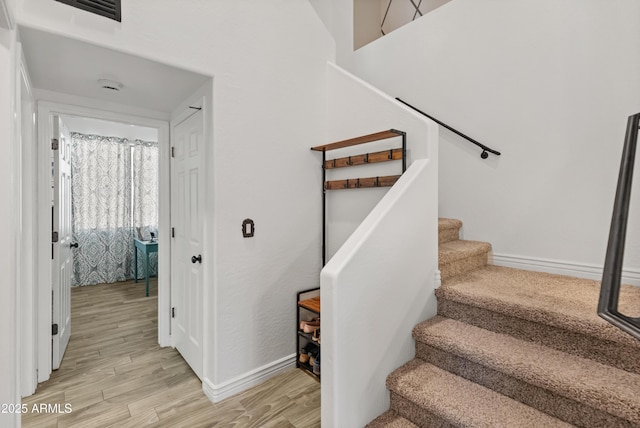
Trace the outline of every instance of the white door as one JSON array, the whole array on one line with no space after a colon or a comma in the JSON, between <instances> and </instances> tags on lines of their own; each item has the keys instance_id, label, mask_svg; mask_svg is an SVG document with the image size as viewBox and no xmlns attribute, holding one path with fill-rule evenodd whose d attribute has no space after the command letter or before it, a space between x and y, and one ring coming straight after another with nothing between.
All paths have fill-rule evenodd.
<instances>
[{"instance_id":1,"label":"white door","mask_svg":"<svg viewBox=\"0 0 640 428\"><path fill-rule=\"evenodd\" d=\"M171 175L171 221L172 225L171 266L171 301L172 311L171 334L175 346L196 374L202 379L203 355L202 341L203 331L203 264L209 262L202 255L204 184L204 172L202 162L205 156L203 121L202 111L196 113L174 126L173 133Z\"/></svg>"},{"instance_id":2,"label":"white door","mask_svg":"<svg viewBox=\"0 0 640 428\"><path fill-rule=\"evenodd\" d=\"M71 214L71 148L70 133L58 116L53 116L53 135L52 146L53 152L52 203L52 254L53 258L52 269L52 366L54 370L59 368L70 338L71 304L70 296L71 278L73 266Z\"/></svg>"}]
</instances>

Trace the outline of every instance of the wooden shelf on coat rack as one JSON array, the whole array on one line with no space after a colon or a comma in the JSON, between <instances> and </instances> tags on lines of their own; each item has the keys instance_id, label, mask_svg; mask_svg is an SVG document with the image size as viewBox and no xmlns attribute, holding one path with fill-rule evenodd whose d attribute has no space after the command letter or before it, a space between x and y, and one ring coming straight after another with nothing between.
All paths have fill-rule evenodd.
<instances>
[{"instance_id":1,"label":"wooden shelf on coat rack","mask_svg":"<svg viewBox=\"0 0 640 428\"><path fill-rule=\"evenodd\" d=\"M367 188L386 187L392 187L406 169L406 133L395 129L382 131L336 142L312 147L311 150L322 152L323 156L322 162L323 174L323 232L322 255L323 267L326 263L326 191ZM326 181L326 170L363 165L374 164L389 161L402 161L402 171L400 175L354 178ZM333 150L399 137L402 141L402 146L385 150L342 157L326 160L326 153Z\"/></svg>"},{"instance_id":2,"label":"wooden shelf on coat rack","mask_svg":"<svg viewBox=\"0 0 640 428\"><path fill-rule=\"evenodd\" d=\"M388 130L310 148L315 151L321 151L323 155L322 163L323 175L323 210L322 265L326 265L326 192L335 190L386 187L393 186L401 175L352 178L326 181L326 170L393 161L402 161L402 174L406 169L406 133L393 129ZM301 321L311 321L311 316L319 320L320 314L320 289L316 288L299 292L297 296L297 348L296 365L320 381L320 374L310 363L300 358L312 354L317 355L316 369L320 368L320 337L315 337L320 327L312 334L301 327ZM402 139L402 146L383 150L326 160L326 152L347 147L398 137Z\"/></svg>"},{"instance_id":3,"label":"wooden shelf on coat rack","mask_svg":"<svg viewBox=\"0 0 640 428\"><path fill-rule=\"evenodd\" d=\"M399 148L397 149L393 149L371 153L340 158L337 158L325 161L324 169L331 169L375 163L385 162L395 160L401 160L403 155L403 150Z\"/></svg>"}]
</instances>

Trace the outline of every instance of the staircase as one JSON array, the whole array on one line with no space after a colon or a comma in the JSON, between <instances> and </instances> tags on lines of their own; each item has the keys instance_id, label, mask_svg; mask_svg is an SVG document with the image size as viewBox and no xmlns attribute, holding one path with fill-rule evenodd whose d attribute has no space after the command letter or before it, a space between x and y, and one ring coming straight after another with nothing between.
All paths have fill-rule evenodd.
<instances>
[{"instance_id":1,"label":"staircase","mask_svg":"<svg viewBox=\"0 0 640 428\"><path fill-rule=\"evenodd\" d=\"M436 293L438 300L438 316L417 325L413 330L416 347L415 358L388 376L387 383L391 397L390 409L366 426L373 428L384 427L547 427L575 426L588 427L640 427L640 342L596 316L600 282L562 276L487 265L490 244L459 240L460 220L441 219L439 223L439 262L443 283ZM633 316L640 316L640 288L624 286L620 295L620 310Z\"/></svg>"}]
</instances>

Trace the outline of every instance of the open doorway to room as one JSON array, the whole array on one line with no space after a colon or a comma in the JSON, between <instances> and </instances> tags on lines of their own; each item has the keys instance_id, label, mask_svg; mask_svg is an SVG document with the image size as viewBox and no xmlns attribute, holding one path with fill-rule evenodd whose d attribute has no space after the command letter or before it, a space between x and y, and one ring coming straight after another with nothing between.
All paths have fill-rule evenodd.
<instances>
[{"instance_id":1,"label":"open doorway to room","mask_svg":"<svg viewBox=\"0 0 640 428\"><path fill-rule=\"evenodd\" d=\"M71 318L71 293L65 293L71 284L78 285L131 282L129 291L142 291L140 299L128 293L126 309L149 324L142 333L156 348L174 345L170 331L171 317L171 277L170 124L179 111L184 111L195 94L211 96L211 77L30 28L18 28L33 88L33 97L37 104L37 159L36 235L38 242L32 251L35 259L34 274L38 279L34 299L36 313L33 318L35 329L24 334L35 338L38 383L48 380L58 364L64 365L64 341L61 324ZM115 317L108 321L98 321L101 301L106 295L94 295L95 302L82 301L82 320L103 323L80 333L82 339L107 335L119 325L136 330L135 320L128 324L122 309L106 309ZM69 170L70 180L64 200L60 199L60 191L54 187L56 150L52 149L53 139L62 147L61 129L66 127L66 151L70 154L101 149L101 153L76 158L76 165ZM72 233L65 242L56 222L56 213L63 202L67 203ZM66 269L70 279L67 283L55 280L62 265L56 260L63 244L73 258L70 267ZM148 243L154 233L156 251L149 250L149 270L146 269L146 255L139 251L138 264L135 259L134 239ZM104 348L107 354L140 340L116 338ZM88 345L82 358L88 361L101 361L101 351ZM85 189L76 189L81 172L92 180ZM135 309L136 301L153 302L150 310ZM149 291L150 297L146 297L146 272L150 272ZM148 351L148 347L130 352L140 355ZM147 178L155 176L155 180L136 180L141 174ZM64 160L73 165L73 155ZM106 158L115 158L115 164L108 163ZM74 376L73 370L64 376ZM142 281L135 285L136 276Z\"/></svg>"},{"instance_id":2,"label":"open doorway to room","mask_svg":"<svg viewBox=\"0 0 640 428\"><path fill-rule=\"evenodd\" d=\"M157 278L158 270L157 250L159 199L159 164L158 129L82 117L61 115L60 119L69 131L71 150L71 212L73 259L71 286L85 286L146 279L145 288L149 278ZM150 293L157 296L157 288ZM140 248L137 255L135 242Z\"/></svg>"},{"instance_id":3,"label":"open doorway to room","mask_svg":"<svg viewBox=\"0 0 640 428\"><path fill-rule=\"evenodd\" d=\"M53 135L51 154L52 222L52 312L54 331L52 342L52 370L60 367L71 336L71 316L75 287L98 286L115 289L130 282L137 282L142 275L146 287L140 289L140 296L149 296L149 276L157 277L159 189L158 174L159 166L158 129L83 117L50 113L51 135ZM151 280L153 295L157 297L157 281ZM146 256L137 258L138 247ZM117 326L130 320L121 318ZM82 349L76 349L76 353L82 355ZM157 327L157 315L153 322Z\"/></svg>"},{"instance_id":4,"label":"open doorway to room","mask_svg":"<svg viewBox=\"0 0 640 428\"><path fill-rule=\"evenodd\" d=\"M98 284L120 284L124 281L134 281L136 272L134 243L139 226L141 234L168 230L169 214L168 181L161 185L159 179L161 171L168 171L168 122L62 104L40 101L38 105L39 170L48 172L40 174L38 188L39 236L52 236L51 243L41 242L38 248L38 268L41 280L38 285L38 374L40 383L61 366L69 339L73 340L72 317L72 299L76 286L94 286ZM165 269L163 281L150 281L150 288L154 290L153 332L156 344L163 335L158 323L162 317L158 308L169 305L169 297L159 298L170 293L169 269ZM99 302L86 309L91 321L99 319L93 316L100 312ZM116 329L128 320L123 318L115 324L102 320L102 328ZM139 193L147 207L134 209L135 193ZM158 257L170 258L169 252L164 249L155 253L152 263ZM146 288L144 280L137 288L145 298ZM136 185L136 178L141 174L150 176ZM159 220L164 206L166 225ZM145 264L138 271L138 278L145 272ZM40 378L42 367L46 373Z\"/></svg>"}]
</instances>

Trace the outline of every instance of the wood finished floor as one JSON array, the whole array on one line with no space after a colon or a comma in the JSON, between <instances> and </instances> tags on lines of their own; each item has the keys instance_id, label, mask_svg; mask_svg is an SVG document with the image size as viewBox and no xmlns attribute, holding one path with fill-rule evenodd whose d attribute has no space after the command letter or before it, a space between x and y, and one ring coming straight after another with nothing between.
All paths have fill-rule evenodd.
<instances>
[{"instance_id":1,"label":"wood finished floor","mask_svg":"<svg viewBox=\"0 0 640 428\"><path fill-rule=\"evenodd\" d=\"M39 385L36 394L23 400L30 411L22 416L22 427L77 427L88 428L111 427L125 428L130 427L262 427L303 428L320 426L320 384L298 369L292 369L252 389L217 404L211 403L203 393L200 381L176 351L171 348L160 348L157 343L157 281L151 283L151 297L144 297L144 282L136 284L129 282L76 288L72 289L72 335L60 369L54 372L49 380ZM36 404L60 405L63 412L65 404L71 404L71 413L44 413L30 412Z\"/></svg>"}]
</instances>

